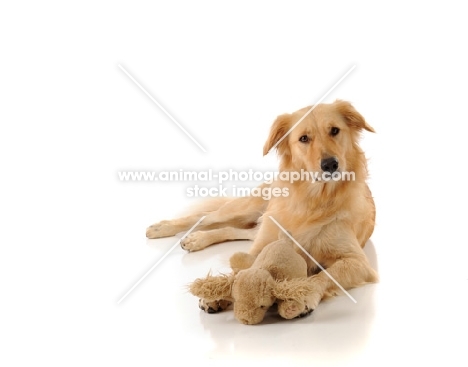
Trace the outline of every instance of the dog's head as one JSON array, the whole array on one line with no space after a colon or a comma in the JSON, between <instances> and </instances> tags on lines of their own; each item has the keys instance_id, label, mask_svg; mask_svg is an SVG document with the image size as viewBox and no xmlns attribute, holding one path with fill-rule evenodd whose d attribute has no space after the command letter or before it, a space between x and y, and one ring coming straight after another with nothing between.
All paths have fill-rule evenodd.
<instances>
[{"instance_id":1,"label":"dog's head","mask_svg":"<svg viewBox=\"0 0 468 367\"><path fill-rule=\"evenodd\" d=\"M365 157L358 146L359 134L363 129L374 133L374 129L368 125L362 115L356 111L350 103L338 100L330 104L319 104L304 118L305 114L309 111L311 107L304 108L291 114L280 115L273 124L268 138L264 146L264 156L275 146L281 158L280 170L289 170L315 172L332 174L336 172L359 170ZM302 120L294 129L293 126L302 119Z\"/></svg>"}]
</instances>

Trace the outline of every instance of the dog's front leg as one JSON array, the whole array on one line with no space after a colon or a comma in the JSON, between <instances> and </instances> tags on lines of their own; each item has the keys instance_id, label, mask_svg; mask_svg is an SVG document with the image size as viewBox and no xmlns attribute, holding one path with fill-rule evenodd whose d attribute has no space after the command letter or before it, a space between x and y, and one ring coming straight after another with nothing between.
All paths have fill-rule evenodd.
<instances>
[{"instance_id":1,"label":"dog's front leg","mask_svg":"<svg viewBox=\"0 0 468 367\"><path fill-rule=\"evenodd\" d=\"M309 312L315 309L324 297L330 297L342 293L342 288L346 290L363 285L363 284L376 282L378 279L377 273L371 267L364 253L363 252L346 256L338 259L326 269L317 274L310 277L309 279L315 290L310 295L306 297L306 307Z\"/></svg>"},{"instance_id":2,"label":"dog's front leg","mask_svg":"<svg viewBox=\"0 0 468 367\"><path fill-rule=\"evenodd\" d=\"M263 249L267 245L272 242L278 240L279 230L278 226L273 222L271 220L266 214L260 221L260 227L252 245L248 253L256 257Z\"/></svg>"}]
</instances>

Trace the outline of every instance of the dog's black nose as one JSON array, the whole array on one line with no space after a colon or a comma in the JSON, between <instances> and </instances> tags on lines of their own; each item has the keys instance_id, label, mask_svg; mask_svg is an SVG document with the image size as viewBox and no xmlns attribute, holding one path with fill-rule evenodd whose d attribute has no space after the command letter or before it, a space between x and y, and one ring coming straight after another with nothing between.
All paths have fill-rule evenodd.
<instances>
[{"instance_id":1,"label":"dog's black nose","mask_svg":"<svg viewBox=\"0 0 468 367\"><path fill-rule=\"evenodd\" d=\"M338 169L338 160L334 157L329 157L331 158L322 159L321 164L321 169L325 172L333 173L334 172Z\"/></svg>"}]
</instances>

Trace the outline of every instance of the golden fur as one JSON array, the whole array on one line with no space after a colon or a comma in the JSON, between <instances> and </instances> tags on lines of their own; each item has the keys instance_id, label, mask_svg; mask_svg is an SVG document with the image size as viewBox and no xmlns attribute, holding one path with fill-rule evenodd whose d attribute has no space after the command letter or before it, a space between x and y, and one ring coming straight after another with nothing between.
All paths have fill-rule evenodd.
<instances>
[{"instance_id":1,"label":"golden fur","mask_svg":"<svg viewBox=\"0 0 468 367\"><path fill-rule=\"evenodd\" d=\"M245 197L208 201L205 209L186 217L157 223L147 229L147 238L171 236L191 228L203 214L207 216L198 228L182 241L181 246L188 251L197 251L213 244L230 240L245 239L254 240L249 253L256 257L266 245L277 240L280 229L270 218L270 216L280 223L327 271L343 288L347 289L378 280L376 272L371 268L362 249L373 232L375 216L374 202L366 182L367 172L366 158L358 143L360 134L363 130L374 131L350 103L339 100L330 104L320 104L278 144L277 149L280 159L279 172L298 172L302 169L311 172L324 172L323 161L329 158L335 159L338 166L337 172L355 172L355 179L351 181L296 181L292 183L280 180L261 186L288 189L289 197L273 197L267 201L260 197ZM339 289L324 272L320 272L316 264L297 249L307 262L309 279L315 290L307 296L306 302L309 309L313 310L323 297L335 295ZM265 155L311 107L307 107L296 112L279 116L273 124L264 147ZM217 302L206 305L215 311L224 308L226 303Z\"/></svg>"}]
</instances>

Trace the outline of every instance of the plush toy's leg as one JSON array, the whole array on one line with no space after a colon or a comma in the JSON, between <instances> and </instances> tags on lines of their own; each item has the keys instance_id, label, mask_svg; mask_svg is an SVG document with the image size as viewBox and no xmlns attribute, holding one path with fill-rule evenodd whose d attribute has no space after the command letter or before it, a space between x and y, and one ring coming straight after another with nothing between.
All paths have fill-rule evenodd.
<instances>
[{"instance_id":1,"label":"plush toy's leg","mask_svg":"<svg viewBox=\"0 0 468 367\"><path fill-rule=\"evenodd\" d=\"M199 303L199 308L208 313L217 313L226 310L232 303L232 302L225 300L220 300L216 301L208 302L200 298Z\"/></svg>"}]
</instances>

